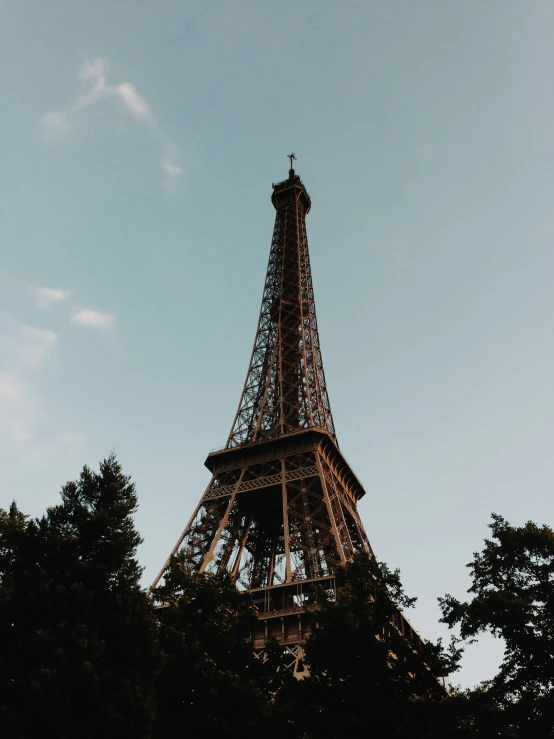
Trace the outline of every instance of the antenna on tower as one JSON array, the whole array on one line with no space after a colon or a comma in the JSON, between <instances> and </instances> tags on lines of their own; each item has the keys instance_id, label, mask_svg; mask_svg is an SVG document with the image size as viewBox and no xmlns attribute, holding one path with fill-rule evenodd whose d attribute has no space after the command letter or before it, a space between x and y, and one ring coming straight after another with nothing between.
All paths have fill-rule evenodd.
<instances>
[{"instance_id":1,"label":"antenna on tower","mask_svg":"<svg viewBox=\"0 0 554 739\"><path fill-rule=\"evenodd\" d=\"M288 155L290 162L289 176L292 177L294 174L294 162L296 159L296 154L292 153Z\"/></svg>"}]
</instances>

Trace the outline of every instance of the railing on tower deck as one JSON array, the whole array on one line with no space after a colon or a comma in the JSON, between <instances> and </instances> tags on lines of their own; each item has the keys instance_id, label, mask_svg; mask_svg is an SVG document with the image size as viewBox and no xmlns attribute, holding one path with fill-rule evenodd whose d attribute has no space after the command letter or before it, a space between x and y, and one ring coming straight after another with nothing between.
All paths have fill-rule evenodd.
<instances>
[{"instance_id":1,"label":"railing on tower deck","mask_svg":"<svg viewBox=\"0 0 554 739\"><path fill-rule=\"evenodd\" d=\"M255 650L264 649L271 639L284 646L304 643L312 632L310 614L316 613L321 603L321 595L325 594L325 601L336 598L336 584L334 576L330 576L255 589L250 591L257 612L259 627L253 635L252 642ZM400 610L396 610L390 625L406 638L416 652L423 649L425 642ZM447 692L451 689L447 677L441 677L439 682ZM270 591L275 591L275 598Z\"/></svg>"},{"instance_id":2,"label":"railing on tower deck","mask_svg":"<svg viewBox=\"0 0 554 739\"><path fill-rule=\"evenodd\" d=\"M276 183L272 183L272 187L274 190L281 187L284 187L291 184L291 183L295 183L301 185L309 198L309 193L307 189L301 179L300 176L295 174L291 179L290 177L286 179Z\"/></svg>"},{"instance_id":3,"label":"railing on tower deck","mask_svg":"<svg viewBox=\"0 0 554 739\"><path fill-rule=\"evenodd\" d=\"M322 577L275 585L269 587L253 589L249 591L258 613L258 619L263 620L312 612L317 610L322 602L327 602L336 598L336 581L334 576ZM394 614L392 624L416 649L422 647L425 642L400 610L396 610Z\"/></svg>"}]
</instances>

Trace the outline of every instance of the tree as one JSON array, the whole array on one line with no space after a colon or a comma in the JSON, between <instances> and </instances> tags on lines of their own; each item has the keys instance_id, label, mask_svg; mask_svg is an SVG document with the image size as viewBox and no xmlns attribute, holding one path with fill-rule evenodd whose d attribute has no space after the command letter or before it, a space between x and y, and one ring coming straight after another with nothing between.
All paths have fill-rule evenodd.
<instances>
[{"instance_id":1,"label":"tree","mask_svg":"<svg viewBox=\"0 0 554 739\"><path fill-rule=\"evenodd\" d=\"M237 737L267 729L270 722L271 704L268 687L271 680L271 668L255 657L250 638L257 618L249 594L239 592L227 573L199 574L187 565L185 552L173 558L165 574L163 584L154 591L159 623L159 641L162 665L157 681L158 716L154 736L160 739L171 737L184 730L193 735L227 738Z\"/></svg>"},{"instance_id":2,"label":"tree","mask_svg":"<svg viewBox=\"0 0 554 739\"><path fill-rule=\"evenodd\" d=\"M18 596L21 592L21 575L23 570L22 563L25 557L28 540L28 519L20 512L14 501L7 512L0 508L0 724L8 734L14 736L18 736L18 694L15 669L21 659L21 651L26 643L20 636L22 620L24 616ZM28 577L23 588L30 585Z\"/></svg>"},{"instance_id":3,"label":"tree","mask_svg":"<svg viewBox=\"0 0 554 739\"><path fill-rule=\"evenodd\" d=\"M312 739L331 739L345 737L367 737L374 731L390 737L434 736L433 727L442 723L435 707L447 699L446 692L439 679L456 668L459 653L454 645L450 653L445 652L440 644L420 643L417 647L393 625L398 609L410 607L415 599L408 598L403 591L398 571L393 572L367 554L360 554L336 572L337 593L335 602L326 602L313 613L314 631L306 645L306 656L310 677L301 686L312 709L305 718L305 733Z\"/></svg>"},{"instance_id":4,"label":"tree","mask_svg":"<svg viewBox=\"0 0 554 739\"><path fill-rule=\"evenodd\" d=\"M154 712L153 678L156 667L155 621L140 585L141 570L135 557L140 538L131 519L137 505L135 488L113 455L101 463L99 474L85 467L77 480L62 487L61 502L40 519L27 522L14 506L0 517L0 628L4 643L12 644L2 664L3 713L11 723L11 736L29 739L36 736L140 738L149 736ZM22 711L21 706L32 706L32 710Z\"/></svg>"},{"instance_id":5,"label":"tree","mask_svg":"<svg viewBox=\"0 0 554 739\"><path fill-rule=\"evenodd\" d=\"M481 688L502 707L506 720L520 732L521 737L554 737L554 532L547 526L540 527L530 521L522 527L513 527L499 515L493 514L491 524L492 538L485 540L485 548L467 565L471 570L473 581L469 591L473 597L469 602L460 602L449 594L440 600L443 616L442 620L450 626L459 625L461 636L469 641L485 631L505 640L504 658L497 675Z\"/></svg>"}]
</instances>

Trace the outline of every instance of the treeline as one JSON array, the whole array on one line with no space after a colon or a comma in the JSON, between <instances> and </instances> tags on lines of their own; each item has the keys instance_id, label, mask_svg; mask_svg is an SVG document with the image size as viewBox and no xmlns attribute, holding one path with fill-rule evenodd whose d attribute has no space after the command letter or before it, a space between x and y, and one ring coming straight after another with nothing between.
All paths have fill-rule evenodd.
<instances>
[{"instance_id":1,"label":"treeline","mask_svg":"<svg viewBox=\"0 0 554 739\"><path fill-rule=\"evenodd\" d=\"M39 519L28 519L13 503L8 511L0 510L0 734L7 739L112 739L153 739L186 736L229 738L251 736L321 739L372 737L439 739L489 737L545 738L554 736L554 532L531 523L517 529L493 515L490 539L469 565L473 580L467 603L448 596L440 600L444 622L461 632L449 645L427 643L417 652L391 624L394 608L406 609L414 603L402 590L399 573L362 555L337 573L337 601L323 603L313 612L314 632L304 648L309 677L298 681L288 668L290 657L277 643L269 645L264 659L256 658L249 638L257 615L248 595L238 592L227 575L198 575L190 570L182 556L174 558L161 587L149 599L141 587L136 551L141 540L132 519L138 503L134 485L113 456L101 463L99 473L85 467L78 480L63 486L60 502ZM505 640L505 657L495 678L473 690L444 689L441 679L457 671L465 644L486 631Z\"/></svg>"}]
</instances>

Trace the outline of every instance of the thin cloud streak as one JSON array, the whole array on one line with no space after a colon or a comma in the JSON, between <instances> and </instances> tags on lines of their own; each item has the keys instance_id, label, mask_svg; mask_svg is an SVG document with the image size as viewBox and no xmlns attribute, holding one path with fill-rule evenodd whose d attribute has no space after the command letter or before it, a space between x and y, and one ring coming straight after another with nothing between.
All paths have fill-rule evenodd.
<instances>
[{"instance_id":1,"label":"thin cloud streak","mask_svg":"<svg viewBox=\"0 0 554 739\"><path fill-rule=\"evenodd\" d=\"M111 97L119 98L123 103L125 107L134 117L147 120L154 120L149 106L145 99L139 94L135 86L127 81L116 84L110 84L106 76L109 69L109 63L106 59L97 58L90 60L86 60L77 76L80 81L90 85L90 89L86 92L77 96L74 102L65 108L48 112L43 117L41 121L42 125L62 134L71 129L68 118L73 114L91 107L103 99Z\"/></svg>"},{"instance_id":2,"label":"thin cloud streak","mask_svg":"<svg viewBox=\"0 0 554 739\"><path fill-rule=\"evenodd\" d=\"M183 169L179 166L172 163L166 160L163 163L163 168L166 173L171 177L180 177L183 173Z\"/></svg>"},{"instance_id":3,"label":"thin cloud streak","mask_svg":"<svg viewBox=\"0 0 554 739\"><path fill-rule=\"evenodd\" d=\"M70 297L71 293L66 290L55 289L44 287L32 287L31 289L34 295L37 307L42 310L50 310L53 304L62 302L66 300Z\"/></svg>"},{"instance_id":4,"label":"thin cloud streak","mask_svg":"<svg viewBox=\"0 0 554 739\"><path fill-rule=\"evenodd\" d=\"M52 349L58 345L59 341L58 335L54 331L35 328L22 323L21 330L21 348L22 356L28 366L37 366L42 360L48 356Z\"/></svg>"},{"instance_id":5,"label":"thin cloud streak","mask_svg":"<svg viewBox=\"0 0 554 739\"><path fill-rule=\"evenodd\" d=\"M133 116L140 118L147 118L151 115L149 106L145 100L140 95L132 84L126 82L117 86L116 93L123 101L126 107Z\"/></svg>"},{"instance_id":6,"label":"thin cloud streak","mask_svg":"<svg viewBox=\"0 0 554 739\"><path fill-rule=\"evenodd\" d=\"M138 91L135 85L128 81L123 81L116 84L110 83L108 79L109 61L102 58L87 59L76 76L81 83L88 85L88 89L76 97L73 103L64 108L47 112L42 118L40 122L43 129L56 136L63 136L73 132L72 118L79 113L94 106L101 101L111 98L119 100L125 109L133 118L148 123L151 133L165 153L175 148L171 142L158 127L150 105ZM180 176L183 172L182 168L170 161L164 156L161 163L164 172L170 177L174 178Z\"/></svg>"},{"instance_id":7,"label":"thin cloud streak","mask_svg":"<svg viewBox=\"0 0 554 739\"><path fill-rule=\"evenodd\" d=\"M41 412L41 402L30 378L50 357L59 344L59 337L54 331L27 325L8 315L0 315L0 440L7 443L25 441L34 437Z\"/></svg>"},{"instance_id":8,"label":"thin cloud streak","mask_svg":"<svg viewBox=\"0 0 554 739\"><path fill-rule=\"evenodd\" d=\"M66 111L60 110L62 111L52 111L45 114L40 123L47 129L57 134L67 134L74 130L68 119Z\"/></svg>"},{"instance_id":9,"label":"thin cloud streak","mask_svg":"<svg viewBox=\"0 0 554 739\"><path fill-rule=\"evenodd\" d=\"M34 370L45 361L59 344L59 337L54 331L38 328L24 324L6 314L0 314L0 371L7 370L26 373Z\"/></svg>"},{"instance_id":10,"label":"thin cloud streak","mask_svg":"<svg viewBox=\"0 0 554 739\"><path fill-rule=\"evenodd\" d=\"M76 461L82 454L86 438L81 433L69 430L51 431L52 411L39 391L41 370L59 347L59 337L53 331L24 324L9 314L0 313L0 492L5 495L20 487L24 479L30 478L40 485L46 472L61 462L70 459Z\"/></svg>"},{"instance_id":11,"label":"thin cloud streak","mask_svg":"<svg viewBox=\"0 0 554 739\"><path fill-rule=\"evenodd\" d=\"M103 313L89 309L78 309L80 310L75 310L72 316L72 323L75 325L105 330L111 328L115 321L115 315L111 314Z\"/></svg>"}]
</instances>

